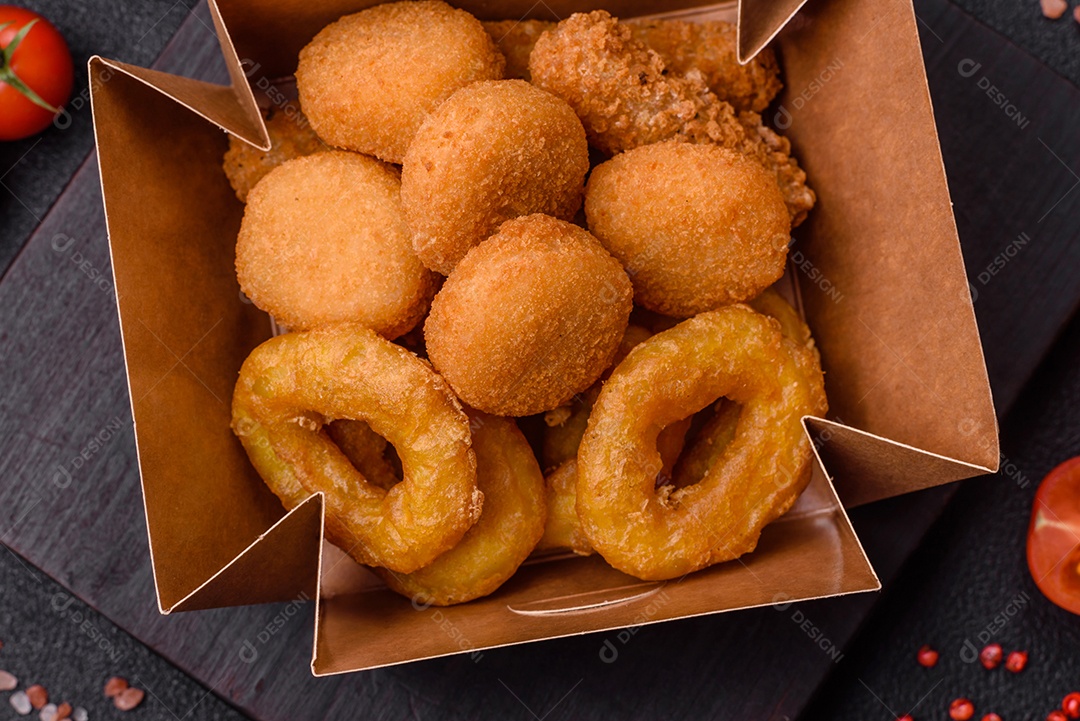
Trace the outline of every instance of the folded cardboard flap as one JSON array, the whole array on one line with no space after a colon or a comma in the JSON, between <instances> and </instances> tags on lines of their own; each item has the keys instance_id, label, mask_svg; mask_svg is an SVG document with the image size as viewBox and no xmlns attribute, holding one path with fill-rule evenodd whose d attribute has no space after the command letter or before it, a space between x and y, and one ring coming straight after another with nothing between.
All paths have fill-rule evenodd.
<instances>
[{"instance_id":1,"label":"folded cardboard flap","mask_svg":"<svg viewBox=\"0 0 1080 721\"><path fill-rule=\"evenodd\" d=\"M318 579L323 546L324 520L323 494L313 495L286 514L224 567L172 607L160 609L165 613L300 599L314 599L318 593ZM237 594L236 589L246 589L242 596Z\"/></svg>"},{"instance_id":2,"label":"folded cardboard flap","mask_svg":"<svg viewBox=\"0 0 1080 721\"><path fill-rule=\"evenodd\" d=\"M221 131L123 67L95 58L90 61L93 112L111 253L150 542L160 607L170 609L230 562L284 514L279 501L262 484L229 429L232 390L239 367L253 347L270 336L264 313L242 300L232 266L235 240L243 210L219 169L227 138ZM210 93L202 112L211 113L220 96Z\"/></svg>"},{"instance_id":3,"label":"folded cardboard flap","mask_svg":"<svg viewBox=\"0 0 1080 721\"><path fill-rule=\"evenodd\" d=\"M229 427L232 385L247 353L271 334L266 317L242 298L233 269L234 242L243 210L220 170L226 130L265 148L267 135L248 85L293 73L297 50L327 21L373 3L347 0L324 2L222 0L220 8L210 1L233 87L223 88L94 58L90 64L94 118L155 578L161 609L178 610L294 598L309 587L322 550L322 503L317 495L287 515L253 470ZM972 475L996 464L996 433L986 377L944 180L911 7L906 0L863 6L856 0L818 1L808 22L778 39L789 83L777 122L790 135L821 199L791 254L801 275L806 314L822 349L834 418L860 430L821 420L808 420L850 501L860 502ZM332 595L318 608L313 672L335 673L478 648L874 588L879 586L824 471L816 464L812 512L795 513L767 529L755 554L658 587L623 576L597 557L528 564L493 596L450 609L420 608L382 588ZM581 3L535 3L473 6L484 18L567 12ZM657 11L657 4L644 1L602 4L625 16ZM731 17L730 4L693 14L698 18ZM756 19L766 29L779 15L755 5ZM881 118L864 112L880 99Z\"/></svg>"},{"instance_id":4,"label":"folded cardboard flap","mask_svg":"<svg viewBox=\"0 0 1080 721\"><path fill-rule=\"evenodd\" d=\"M736 562L714 566L679 579L665 582L642 581L611 568L597 555L527 563L494 594L463 605L441 608L410 601L382 587L318 598L312 671L321 676L458 653L475 653L491 648L565 636L648 624L729 610L847 594L880 588L878 581L819 466L815 465L816 512L801 513L766 527L756 551ZM597 640L598 653L604 641Z\"/></svg>"},{"instance_id":5,"label":"folded cardboard flap","mask_svg":"<svg viewBox=\"0 0 1080 721\"><path fill-rule=\"evenodd\" d=\"M848 426L958 461L954 473L898 481L884 467L863 468L869 476L839 479L845 502L872 500L997 469L998 459L997 424L938 142L913 9L908 0L867 3L856 0L830 0L805 7L797 27L787 28L778 39L787 85L772 119L785 132L818 195L818 204L797 233L790 260L799 269L804 310L824 359L831 417ZM895 449L883 441L874 446L890 456ZM835 436L839 444L854 436Z\"/></svg>"},{"instance_id":6,"label":"folded cardboard flap","mask_svg":"<svg viewBox=\"0 0 1080 721\"><path fill-rule=\"evenodd\" d=\"M737 56L740 63L746 63L759 53L788 23L808 0L739 0L737 19Z\"/></svg>"}]
</instances>

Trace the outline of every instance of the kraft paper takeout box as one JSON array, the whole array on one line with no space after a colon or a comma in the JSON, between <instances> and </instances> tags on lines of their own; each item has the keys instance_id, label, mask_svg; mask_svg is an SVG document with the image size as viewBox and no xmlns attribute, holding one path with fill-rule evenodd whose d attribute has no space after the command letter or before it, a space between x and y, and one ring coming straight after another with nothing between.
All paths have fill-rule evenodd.
<instances>
[{"instance_id":1,"label":"kraft paper takeout box","mask_svg":"<svg viewBox=\"0 0 1080 721\"><path fill-rule=\"evenodd\" d=\"M218 86L94 57L90 62L94 119L156 587L161 613L309 597L318 603L312 672L323 675L490 647L780 602L872 590L879 586L830 482L848 506L992 471L998 466L997 427L939 149L911 0L817 0L791 20L802 3L757 1L708 7L634 0L468 2L464 6L484 19L561 16L600 5L625 18L660 12L689 19L740 19L739 47L746 58L772 39L781 56L786 90L769 114L790 138L820 200L797 234L791 257L799 301L823 352L831 418L806 420L820 451L813 484L793 512L768 528L753 555L668 583L641 582L611 569L597 556L530 561L498 592L480 601L445 609L427 608L389 592L335 548L322 544L322 497L315 495L288 514L256 475L229 427L229 404L238 369L248 352L272 333L268 317L242 299L233 270L234 243L242 212L220 168L228 132L259 146L268 142L250 83L265 89L294 72L298 50L327 22L373 3L363 0L304 1L211 0L210 8L231 76L231 86Z\"/></svg>"}]
</instances>

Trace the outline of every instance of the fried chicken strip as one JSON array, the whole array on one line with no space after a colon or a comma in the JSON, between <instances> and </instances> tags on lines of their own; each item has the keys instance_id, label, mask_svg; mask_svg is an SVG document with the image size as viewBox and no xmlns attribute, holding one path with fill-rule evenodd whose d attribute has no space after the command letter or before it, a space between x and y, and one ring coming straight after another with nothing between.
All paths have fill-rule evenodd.
<instances>
[{"instance_id":1,"label":"fried chicken strip","mask_svg":"<svg viewBox=\"0 0 1080 721\"><path fill-rule=\"evenodd\" d=\"M685 74L695 69L702 73L706 83L717 97L731 104L737 112L762 112L782 88L776 56L772 49L766 48L746 65L740 65L737 58L737 30L735 24L719 21L699 23L674 20L628 20L628 24L634 37L662 57L669 71Z\"/></svg>"},{"instance_id":2,"label":"fried chicken strip","mask_svg":"<svg viewBox=\"0 0 1080 721\"><path fill-rule=\"evenodd\" d=\"M634 38L631 28L604 11L575 14L541 35L530 56L531 82L569 102L581 119L592 144L610 155L643 145L673 139L696 143L716 143L759 160L777 179L794 226L802 222L816 199L795 159L791 157L789 141L762 124L760 114L749 112L740 113L710 90L701 71L693 67L684 74L670 70L659 55Z\"/></svg>"},{"instance_id":3,"label":"fried chicken strip","mask_svg":"<svg viewBox=\"0 0 1080 721\"><path fill-rule=\"evenodd\" d=\"M776 56L772 49L765 49L746 65L739 65L736 53L736 28L733 24L720 21L697 23L674 20L631 20L626 22L635 38L660 55L669 70L684 74L696 68L702 73L707 84L717 97L730 103L738 111L762 112L782 88ZM484 22L484 27L498 45L507 60L506 77L531 80L528 64L531 51L542 33L555 27L555 22L536 20Z\"/></svg>"}]
</instances>

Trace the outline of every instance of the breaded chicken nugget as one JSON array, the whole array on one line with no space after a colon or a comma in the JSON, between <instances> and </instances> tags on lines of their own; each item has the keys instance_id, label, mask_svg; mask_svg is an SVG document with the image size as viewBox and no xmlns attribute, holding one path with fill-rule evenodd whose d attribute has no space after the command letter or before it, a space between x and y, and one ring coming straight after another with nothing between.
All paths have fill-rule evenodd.
<instances>
[{"instance_id":1,"label":"breaded chicken nugget","mask_svg":"<svg viewBox=\"0 0 1080 721\"><path fill-rule=\"evenodd\" d=\"M529 59L531 52L540 35L547 30L555 27L556 22L537 20L505 20L483 22L484 28L496 43L506 60L505 78L530 80Z\"/></svg>"},{"instance_id":2,"label":"breaded chicken nugget","mask_svg":"<svg viewBox=\"0 0 1080 721\"><path fill-rule=\"evenodd\" d=\"M737 27L731 23L716 21L699 23L675 20L631 20L627 21L634 37L661 56L668 70L684 75L696 70L701 72L707 85L718 98L731 104L736 111L762 112L783 87L779 77L779 68L775 53L771 48L766 48L745 65L739 63L737 57Z\"/></svg>"},{"instance_id":3,"label":"breaded chicken nugget","mask_svg":"<svg viewBox=\"0 0 1080 721\"><path fill-rule=\"evenodd\" d=\"M457 91L427 118L406 153L402 171L402 206L415 251L426 266L447 276L471 248L480 243L510 218L539 212L570 221L581 206L585 176L590 164L584 129L572 108L564 101L521 80L479 81Z\"/></svg>"},{"instance_id":4,"label":"breaded chicken nugget","mask_svg":"<svg viewBox=\"0 0 1080 721\"><path fill-rule=\"evenodd\" d=\"M329 144L370 154L392 163L401 163L411 139L427 115L458 88L478 80L501 79L506 62L477 19L438 0L386 3L345 17L323 29L301 52L296 77L301 105L319 136Z\"/></svg>"},{"instance_id":5,"label":"breaded chicken nugget","mask_svg":"<svg viewBox=\"0 0 1080 721\"><path fill-rule=\"evenodd\" d=\"M622 154L594 168L587 185L585 210L591 232L623 263L633 282L635 302L649 309L667 315L686 317L754 297L783 275L789 240L789 223L783 200L771 176L754 161L720 146L669 142L640 147Z\"/></svg>"},{"instance_id":6,"label":"breaded chicken nugget","mask_svg":"<svg viewBox=\"0 0 1080 721\"><path fill-rule=\"evenodd\" d=\"M732 106L710 91L701 72L695 69L684 75L669 70L660 56L632 37L631 30L604 11L575 14L541 36L531 54L530 67L533 83L565 99L580 116L592 145L610 154L669 139L721 145L754 158L775 176L788 208L792 226L801 223L817 198L806 184L806 176L790 153L790 142L762 124L757 113L736 114Z\"/></svg>"},{"instance_id":7,"label":"breaded chicken nugget","mask_svg":"<svg viewBox=\"0 0 1080 721\"><path fill-rule=\"evenodd\" d=\"M589 233L573 224L543 215L530 215L505 222L494 236L470 251L448 278L434 300L424 330L430 362L466 404L495 415L524 416L556 408L591 385L610 364L626 328L632 304L632 287L621 265Z\"/></svg>"},{"instance_id":8,"label":"breaded chicken nugget","mask_svg":"<svg viewBox=\"0 0 1080 721\"><path fill-rule=\"evenodd\" d=\"M659 55L669 70L685 75L694 69L700 71L706 83L719 99L729 102L736 111L762 112L782 88L776 56L771 48L764 49L745 66L738 63L736 51L736 25L720 21L699 23L674 20L643 20L631 19L626 21L634 37ZM484 22L484 27L496 42L507 60L506 77L531 80L528 64L531 52L542 33L555 27L555 22L538 20Z\"/></svg>"},{"instance_id":9,"label":"breaded chicken nugget","mask_svg":"<svg viewBox=\"0 0 1080 721\"><path fill-rule=\"evenodd\" d=\"M331 322L358 321L390 339L409 331L421 319L435 290L436 278L415 256L401 212L399 175L395 168L363 155L342 151L329 151L287 161L267 175L251 190L238 238L236 264L240 286L252 302L292 329L306 329Z\"/></svg>"},{"instance_id":10,"label":"breaded chicken nugget","mask_svg":"<svg viewBox=\"0 0 1080 721\"><path fill-rule=\"evenodd\" d=\"M311 128L306 118L299 113L292 117L283 112L276 112L266 118L266 126L271 143L270 150L264 151L234 136L229 135L229 148L224 157L223 167L226 175L239 200L245 202L252 187L269 172L286 161L328 149Z\"/></svg>"}]
</instances>

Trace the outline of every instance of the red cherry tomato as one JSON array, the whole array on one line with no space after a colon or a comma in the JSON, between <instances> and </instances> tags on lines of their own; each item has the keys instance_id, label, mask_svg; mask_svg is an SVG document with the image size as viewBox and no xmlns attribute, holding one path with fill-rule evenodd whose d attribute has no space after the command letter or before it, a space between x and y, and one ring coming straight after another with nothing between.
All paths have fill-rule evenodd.
<instances>
[{"instance_id":1,"label":"red cherry tomato","mask_svg":"<svg viewBox=\"0 0 1080 721\"><path fill-rule=\"evenodd\" d=\"M53 25L36 13L16 6L0 5L0 141L21 139L36 134L49 126L59 109L69 98L73 85L73 67L70 52L64 39Z\"/></svg>"},{"instance_id":2,"label":"red cherry tomato","mask_svg":"<svg viewBox=\"0 0 1080 721\"><path fill-rule=\"evenodd\" d=\"M1027 541L1027 559L1030 572L1041 592L1055 604L1075 614L1080 614L1080 457L1075 457L1063 463L1051 471L1041 483L1036 494Z\"/></svg>"}]
</instances>

